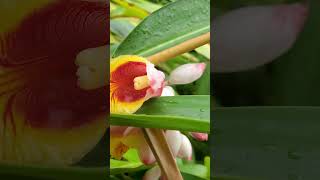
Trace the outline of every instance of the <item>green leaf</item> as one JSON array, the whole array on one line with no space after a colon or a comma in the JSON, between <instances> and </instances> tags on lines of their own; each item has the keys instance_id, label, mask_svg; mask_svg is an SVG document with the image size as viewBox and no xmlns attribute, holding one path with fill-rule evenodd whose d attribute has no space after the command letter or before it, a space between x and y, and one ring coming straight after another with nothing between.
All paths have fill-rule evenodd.
<instances>
[{"instance_id":1,"label":"green leaf","mask_svg":"<svg viewBox=\"0 0 320 180\"><path fill-rule=\"evenodd\" d=\"M110 159L110 175L113 175L126 173L135 172L147 169L149 167L147 166L146 166L141 162L139 157L138 155L138 151L135 149L130 149L124 154L123 158L126 160L120 160Z\"/></svg>"},{"instance_id":2,"label":"green leaf","mask_svg":"<svg viewBox=\"0 0 320 180\"><path fill-rule=\"evenodd\" d=\"M210 31L210 0L178 0L178 1L171 3L156 11L146 18L137 26L121 44L116 51L113 56L125 55L132 54L144 56L149 56L185 41L206 33Z\"/></svg>"},{"instance_id":3,"label":"green leaf","mask_svg":"<svg viewBox=\"0 0 320 180\"><path fill-rule=\"evenodd\" d=\"M123 155L123 159L124 158L127 160L131 162L141 162L139 157L138 152L136 149L130 149Z\"/></svg>"},{"instance_id":4,"label":"green leaf","mask_svg":"<svg viewBox=\"0 0 320 180\"><path fill-rule=\"evenodd\" d=\"M120 38L123 39L133 30L135 26L134 25L130 23L130 21L123 19L117 19L113 20L110 20L110 31L116 35Z\"/></svg>"},{"instance_id":5,"label":"green leaf","mask_svg":"<svg viewBox=\"0 0 320 180\"><path fill-rule=\"evenodd\" d=\"M110 175L114 175L124 173L134 172L144 170L148 168L142 164L144 163L138 162L122 161L118 160L110 159Z\"/></svg>"},{"instance_id":6,"label":"green leaf","mask_svg":"<svg viewBox=\"0 0 320 180\"><path fill-rule=\"evenodd\" d=\"M161 8L162 6L158 4L153 3L145 0L127 0L131 3L134 4L139 7L150 13L152 13L152 12L157 10Z\"/></svg>"},{"instance_id":7,"label":"green leaf","mask_svg":"<svg viewBox=\"0 0 320 180\"><path fill-rule=\"evenodd\" d=\"M207 178L207 174L208 170L206 167L206 166L199 164L183 164L185 165L180 165L179 167L180 171L185 173L188 174L192 175L206 179Z\"/></svg>"},{"instance_id":8,"label":"green leaf","mask_svg":"<svg viewBox=\"0 0 320 180\"><path fill-rule=\"evenodd\" d=\"M211 84L210 77L210 62L206 64L206 68L204 73L200 79L196 81L196 85L194 94L203 95L210 95L210 82Z\"/></svg>"},{"instance_id":9,"label":"green leaf","mask_svg":"<svg viewBox=\"0 0 320 180\"><path fill-rule=\"evenodd\" d=\"M302 177L302 179L318 179L319 152L320 148L319 144L320 130L319 132L320 123L319 119L320 113L320 107L235 107L233 108L216 108L213 112L215 118L217 122L213 132L214 135L211 143L215 156L214 168L216 175L245 176L253 178L278 179L294 179Z\"/></svg>"},{"instance_id":10,"label":"green leaf","mask_svg":"<svg viewBox=\"0 0 320 180\"><path fill-rule=\"evenodd\" d=\"M205 45L195 49L195 51L202 55L208 59L210 59L211 58L210 53L210 45L208 44Z\"/></svg>"},{"instance_id":11,"label":"green leaf","mask_svg":"<svg viewBox=\"0 0 320 180\"><path fill-rule=\"evenodd\" d=\"M204 95L195 96L189 95L191 96L183 96L161 97L157 98L147 101L139 111L135 114L111 114L110 119L110 125L116 125L131 126L151 128L172 129L186 131L190 131L203 132L210 133L210 96Z\"/></svg>"},{"instance_id":12,"label":"green leaf","mask_svg":"<svg viewBox=\"0 0 320 180\"><path fill-rule=\"evenodd\" d=\"M256 146L265 145L267 141L272 144L277 144L278 147L287 148L296 148L302 145L296 142L303 142L303 147L306 149L316 147L318 147L318 137L320 137L320 133L319 129L320 125L319 117L320 113L320 107L287 107L244 107L222 108L217 108L213 111L215 118L219 120L219 126L214 128L214 132L216 132L216 139L218 135L224 138L231 138L224 141L219 140L219 144L229 143L229 140L236 139L233 135L238 134L238 138L247 138L244 142L240 141L237 142L233 145L254 145Z\"/></svg>"},{"instance_id":13,"label":"green leaf","mask_svg":"<svg viewBox=\"0 0 320 180\"><path fill-rule=\"evenodd\" d=\"M141 18L141 19L146 17L147 15L148 17L148 13L145 10L140 8L141 7L138 7L134 4L126 2L127 1L119 0L111 0L112 2L117 4L125 9L125 11L123 15L127 16L131 16Z\"/></svg>"},{"instance_id":14,"label":"green leaf","mask_svg":"<svg viewBox=\"0 0 320 180\"><path fill-rule=\"evenodd\" d=\"M204 160L204 164L207 168L208 169L207 173L207 177L210 177L211 168L210 167L210 156L206 156Z\"/></svg>"}]
</instances>

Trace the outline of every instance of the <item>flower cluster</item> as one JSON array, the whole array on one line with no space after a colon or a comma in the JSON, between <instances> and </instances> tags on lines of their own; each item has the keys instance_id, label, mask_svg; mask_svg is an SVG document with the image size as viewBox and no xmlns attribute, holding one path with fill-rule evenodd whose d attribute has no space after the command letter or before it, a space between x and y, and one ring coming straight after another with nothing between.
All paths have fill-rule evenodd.
<instances>
[{"instance_id":1,"label":"flower cluster","mask_svg":"<svg viewBox=\"0 0 320 180\"><path fill-rule=\"evenodd\" d=\"M135 56L121 56L112 60L110 65L110 113L134 113L140 108L145 101L153 97L164 96L173 96L176 94L170 85L191 83L200 78L204 71L206 66L205 63L199 63L185 64L172 71L167 81L165 79L165 74L155 68L153 64L143 57ZM138 150L141 161L145 164L151 164L156 161L154 156L143 135L140 128L128 127L110 126L110 154L115 158L121 158L124 153L130 148L134 148ZM179 157L188 160L192 160L192 147L188 138L178 131L172 130L166 130L165 135L171 151L175 157ZM207 140L208 136L207 134L199 133L191 133L192 136L199 140L203 141ZM159 172L159 178L160 176L160 169L156 165L156 169L151 171ZM149 176L150 172L144 176Z\"/></svg>"}]
</instances>

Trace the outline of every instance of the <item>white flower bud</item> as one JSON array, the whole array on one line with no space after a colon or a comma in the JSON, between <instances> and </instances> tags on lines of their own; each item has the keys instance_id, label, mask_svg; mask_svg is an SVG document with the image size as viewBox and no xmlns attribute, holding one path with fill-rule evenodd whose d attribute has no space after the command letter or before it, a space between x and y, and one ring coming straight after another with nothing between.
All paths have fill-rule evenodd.
<instances>
[{"instance_id":1,"label":"white flower bud","mask_svg":"<svg viewBox=\"0 0 320 180\"><path fill-rule=\"evenodd\" d=\"M146 172L144 176L143 175L143 180L159 180L159 179L161 175L161 168L160 170L159 166L155 166L147 171Z\"/></svg>"},{"instance_id":2,"label":"white flower bud","mask_svg":"<svg viewBox=\"0 0 320 180\"><path fill-rule=\"evenodd\" d=\"M192 158L192 147L191 143L188 138L184 135L181 135L182 142L180 148L180 149L177 156L184 159L191 160Z\"/></svg>"},{"instance_id":3,"label":"white flower bud","mask_svg":"<svg viewBox=\"0 0 320 180\"><path fill-rule=\"evenodd\" d=\"M191 83L195 81L201 77L205 69L206 65L205 63L191 63L189 64L185 64L178 67L172 71L169 77L168 83L173 85L174 84L187 84Z\"/></svg>"},{"instance_id":4,"label":"white flower bud","mask_svg":"<svg viewBox=\"0 0 320 180\"><path fill-rule=\"evenodd\" d=\"M162 96L174 96L175 94L175 93L174 89L170 86L165 86L162 91L161 97Z\"/></svg>"},{"instance_id":5,"label":"white flower bud","mask_svg":"<svg viewBox=\"0 0 320 180\"><path fill-rule=\"evenodd\" d=\"M167 130L165 133L165 135L167 142L174 157L176 157L178 153L182 142L182 137L181 139L182 133L181 135L180 131L172 130Z\"/></svg>"},{"instance_id":6,"label":"white flower bud","mask_svg":"<svg viewBox=\"0 0 320 180\"><path fill-rule=\"evenodd\" d=\"M296 3L298 4L284 5L262 6L257 6L242 8L232 11L214 20L213 53L214 60L212 71L215 72L230 72L246 70L268 63L288 51L295 41L305 22L307 16L308 10L305 5Z\"/></svg>"}]
</instances>

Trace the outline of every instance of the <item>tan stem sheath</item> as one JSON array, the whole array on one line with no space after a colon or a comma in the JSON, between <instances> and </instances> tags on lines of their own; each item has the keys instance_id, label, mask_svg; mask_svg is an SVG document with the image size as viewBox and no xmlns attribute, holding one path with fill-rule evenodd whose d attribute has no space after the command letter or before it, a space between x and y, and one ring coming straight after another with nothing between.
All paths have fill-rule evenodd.
<instances>
[{"instance_id":1,"label":"tan stem sheath","mask_svg":"<svg viewBox=\"0 0 320 180\"><path fill-rule=\"evenodd\" d=\"M160 129L156 129L144 128L143 131L146 139L155 157L162 172L162 175L168 180L183 180L182 176L179 170L174 157L170 149L165 137L164 130Z\"/></svg>"},{"instance_id":2,"label":"tan stem sheath","mask_svg":"<svg viewBox=\"0 0 320 180\"><path fill-rule=\"evenodd\" d=\"M166 61L177 56L193 50L210 42L210 32L207 33L192 39L186 41L180 44L155 54L148 57L147 58L148 60L154 64L158 64Z\"/></svg>"}]
</instances>

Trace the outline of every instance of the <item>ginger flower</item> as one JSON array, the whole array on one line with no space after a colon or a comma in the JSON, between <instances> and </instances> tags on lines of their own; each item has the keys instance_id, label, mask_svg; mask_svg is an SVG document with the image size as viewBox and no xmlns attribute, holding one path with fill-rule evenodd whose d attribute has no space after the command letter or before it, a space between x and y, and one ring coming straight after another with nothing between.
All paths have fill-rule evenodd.
<instances>
[{"instance_id":1,"label":"ginger flower","mask_svg":"<svg viewBox=\"0 0 320 180\"><path fill-rule=\"evenodd\" d=\"M126 55L124 56L120 56L112 60L110 64L110 113L133 113L137 111L142 105L145 101L152 97L160 96L163 90L165 77L164 73L156 69L153 64L143 57Z\"/></svg>"},{"instance_id":2,"label":"ginger flower","mask_svg":"<svg viewBox=\"0 0 320 180\"><path fill-rule=\"evenodd\" d=\"M122 113L133 113L142 106L143 102L152 97L159 96L173 96L176 94L170 85L179 84L186 84L194 82L201 77L206 67L206 63L192 63L182 65L172 71L169 76L167 81L165 81L165 77L162 72L154 68L154 65L150 63L144 58L137 56L122 56L115 59L111 62L110 91L110 98L111 112ZM151 164L155 162L155 159L150 148L145 140L140 128L130 127L110 126L110 153L112 157L120 159L125 152L130 148L134 148L138 149L141 161L145 164ZM190 142L187 137L182 134L178 131L170 130L166 130L166 137L174 156L190 160L192 157L192 147ZM201 141L205 141L209 138L207 134L194 132L190 134L196 139Z\"/></svg>"},{"instance_id":3,"label":"ginger flower","mask_svg":"<svg viewBox=\"0 0 320 180\"><path fill-rule=\"evenodd\" d=\"M85 91L77 86L77 67L74 63L78 53L86 49L106 45L108 41L109 28L107 24L107 13L109 4L101 2L91 2L75 0L61 0L59 1L6 1L4 6L0 6L1 13L8 12L8 17L16 21L5 22L6 17L1 15L0 28L0 140L0 162L11 162L23 164L32 163L36 164L65 165L76 163L97 144L105 132L107 127L105 118L108 111L106 102L107 96L105 87L90 91ZM13 8L8 11L8 7Z\"/></svg>"}]
</instances>

